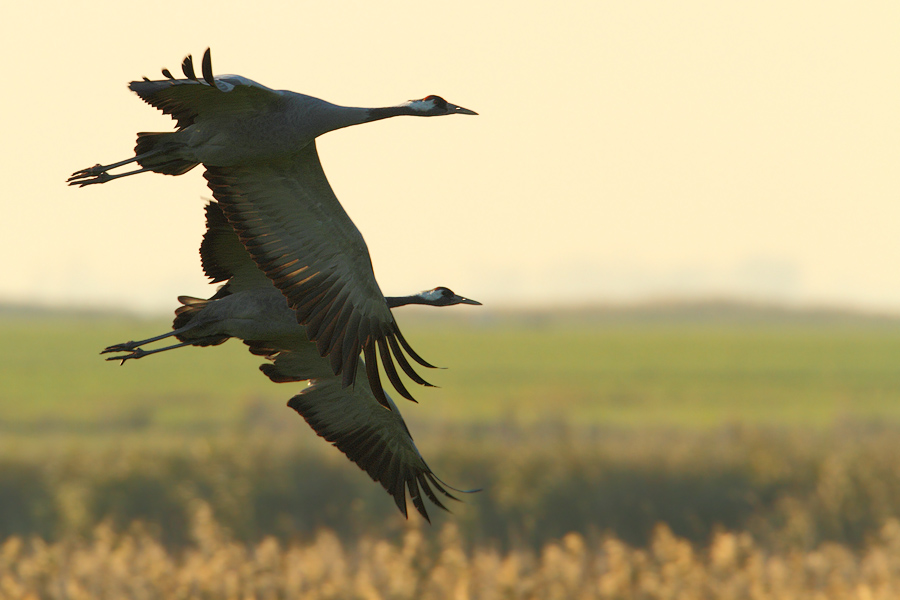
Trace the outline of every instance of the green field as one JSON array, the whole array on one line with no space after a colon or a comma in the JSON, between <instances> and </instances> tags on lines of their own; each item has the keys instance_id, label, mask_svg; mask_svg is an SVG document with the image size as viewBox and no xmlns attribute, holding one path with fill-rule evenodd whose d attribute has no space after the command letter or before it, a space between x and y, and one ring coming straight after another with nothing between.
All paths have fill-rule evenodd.
<instances>
[{"instance_id":1,"label":"green field","mask_svg":"<svg viewBox=\"0 0 900 600\"><path fill-rule=\"evenodd\" d=\"M449 369L423 373L442 389L413 388L420 405L400 405L408 419L442 423L529 422L548 420L587 425L634 427L661 426L708 428L727 423L827 426L845 419L900 422L900 322L860 317L791 318L791 314L749 313L745 310L723 316L617 314L544 316L502 315L427 320L420 312L401 322L408 339L425 358ZM0 420L7 428L41 430L153 429L203 431L242 428L248 418L261 412L272 418L295 416L283 405L300 387L296 384L274 385L255 369L262 360L249 354L240 342L232 340L220 347L180 349L119 366L103 360L98 351L111 343L146 337L168 330L169 320L143 320L121 317L18 317L0 318L0 378L4 383Z\"/></svg>"},{"instance_id":2,"label":"green field","mask_svg":"<svg viewBox=\"0 0 900 600\"><path fill-rule=\"evenodd\" d=\"M460 487L484 487L446 514L431 510L436 522L456 524L467 545L538 548L574 530L595 541L606 531L631 545L648 544L658 522L693 543L704 544L719 530L747 532L765 549L811 548L829 540L858 549L900 511L900 322L887 318L740 307L708 306L549 313L402 313L405 336L426 359L450 368L425 374L441 389L414 389L420 404L399 404L423 453L440 477ZM169 321L108 315L8 314L0 318L0 536L36 534L49 541L87 535L103 522L124 531L137 521L169 547L189 544L187 525L199 504L208 505L216 522L242 543L253 544L272 534L284 541L304 539L324 527L348 541L375 535L397 540L406 525L383 490L321 440L284 404L303 384L274 384L256 370L261 361L235 340L214 348L184 348L119 366L98 355L106 345L165 332Z\"/></svg>"}]
</instances>

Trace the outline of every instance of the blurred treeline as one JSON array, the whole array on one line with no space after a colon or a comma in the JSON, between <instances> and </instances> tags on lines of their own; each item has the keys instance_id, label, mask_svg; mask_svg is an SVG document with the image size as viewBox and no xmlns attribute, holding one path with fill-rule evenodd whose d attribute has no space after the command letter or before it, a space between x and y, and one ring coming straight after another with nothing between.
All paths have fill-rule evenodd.
<instances>
[{"instance_id":1,"label":"blurred treeline","mask_svg":"<svg viewBox=\"0 0 900 600\"><path fill-rule=\"evenodd\" d=\"M452 503L453 516L432 508L434 524L455 522L467 544L537 548L574 530L590 538L610 534L636 547L647 543L656 524L665 523L678 536L699 544L707 543L716 531L744 531L769 548L812 548L827 540L858 548L890 518L900 518L900 427L850 424L823 431L732 426L699 433L674 430L629 431L542 424L531 426L477 426L419 431L428 442L432 466L444 480L462 487L484 486L482 492L459 495L463 503ZM172 549L188 543L189 517L200 502L210 506L214 520L239 541L255 543L270 535L284 542L305 538L326 527L348 542L364 534L391 539L406 527L389 496L333 449L316 440L286 440L260 433L162 445L124 441L101 448L60 444L20 453L6 452L0 462L0 539L15 534L55 540L86 534L103 522L122 532L137 521Z\"/></svg>"}]
</instances>

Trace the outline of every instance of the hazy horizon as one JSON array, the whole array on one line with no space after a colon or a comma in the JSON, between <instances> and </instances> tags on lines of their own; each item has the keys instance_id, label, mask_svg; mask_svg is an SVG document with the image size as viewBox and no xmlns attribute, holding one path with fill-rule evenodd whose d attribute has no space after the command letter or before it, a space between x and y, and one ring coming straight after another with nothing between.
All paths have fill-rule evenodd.
<instances>
[{"instance_id":1,"label":"hazy horizon","mask_svg":"<svg viewBox=\"0 0 900 600\"><path fill-rule=\"evenodd\" d=\"M430 307L404 307L399 314L404 319L426 319L441 320L458 318L465 320L494 319L498 317L585 317L627 315L655 317L685 317L689 319L710 317L741 320L746 317L774 318L778 320L796 318L853 319L900 320L900 310L871 308L852 304L787 302L772 299L721 295L697 296L667 296L661 295L631 300L595 300L584 302L490 302L477 308L460 306L454 309L437 311ZM89 302L85 303L67 303L48 300L17 301L0 298L0 317L20 315L101 316L147 319L169 319L180 304L174 299L167 306L138 304L128 302L110 303Z\"/></svg>"}]
</instances>

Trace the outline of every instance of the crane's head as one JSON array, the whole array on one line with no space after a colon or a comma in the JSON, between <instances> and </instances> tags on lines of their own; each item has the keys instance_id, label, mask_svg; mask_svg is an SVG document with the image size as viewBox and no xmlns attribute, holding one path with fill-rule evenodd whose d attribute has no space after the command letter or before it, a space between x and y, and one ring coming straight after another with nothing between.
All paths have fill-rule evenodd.
<instances>
[{"instance_id":1,"label":"crane's head","mask_svg":"<svg viewBox=\"0 0 900 600\"><path fill-rule=\"evenodd\" d=\"M435 306L447 306L459 304L481 305L480 302L457 295L451 289L444 287L437 287L431 290L421 292L416 295L423 300L423 303Z\"/></svg>"},{"instance_id":2,"label":"crane's head","mask_svg":"<svg viewBox=\"0 0 900 600\"><path fill-rule=\"evenodd\" d=\"M475 115L479 114L474 111L449 103L441 97L436 95L429 95L422 99L409 101L406 105L412 112L412 114L420 116L439 116L453 114Z\"/></svg>"}]
</instances>

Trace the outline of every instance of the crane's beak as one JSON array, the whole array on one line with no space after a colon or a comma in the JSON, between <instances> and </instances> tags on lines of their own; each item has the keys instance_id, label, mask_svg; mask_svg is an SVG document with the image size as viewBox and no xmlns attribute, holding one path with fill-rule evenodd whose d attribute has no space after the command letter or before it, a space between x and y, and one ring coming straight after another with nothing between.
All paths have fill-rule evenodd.
<instances>
[{"instance_id":1,"label":"crane's beak","mask_svg":"<svg viewBox=\"0 0 900 600\"><path fill-rule=\"evenodd\" d=\"M448 103L447 108L448 111L447 114L453 114L474 115L478 115L478 113L474 111L455 105Z\"/></svg>"},{"instance_id":2,"label":"crane's beak","mask_svg":"<svg viewBox=\"0 0 900 600\"><path fill-rule=\"evenodd\" d=\"M483 305L480 302L460 296L454 294L453 303L456 304Z\"/></svg>"}]
</instances>

